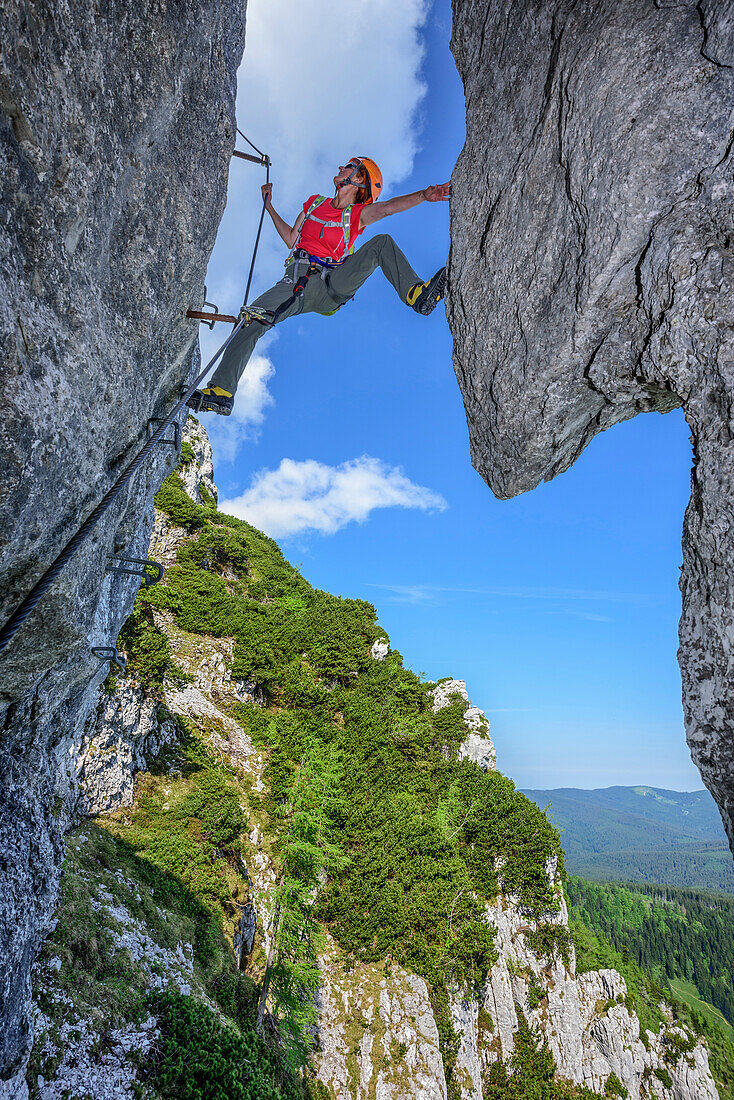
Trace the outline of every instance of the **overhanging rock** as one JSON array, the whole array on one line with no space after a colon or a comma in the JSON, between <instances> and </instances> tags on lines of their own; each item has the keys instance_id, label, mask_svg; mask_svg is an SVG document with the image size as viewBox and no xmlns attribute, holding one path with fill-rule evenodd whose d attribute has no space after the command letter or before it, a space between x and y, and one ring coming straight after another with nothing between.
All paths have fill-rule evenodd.
<instances>
[{"instance_id":1,"label":"overhanging rock","mask_svg":"<svg viewBox=\"0 0 734 1100\"><path fill-rule=\"evenodd\" d=\"M734 843L734 464L734 278L732 270L732 114L734 110L734 13L724 0L659 4L649 0L563 0L515 4L508 0L454 0L453 52L467 92L467 140L453 176L449 319L455 339L455 366L466 409L474 464L498 497L509 498L565 471L596 433L641 412L684 408L695 444L692 495L684 526L680 649L687 737L705 782L718 802Z\"/></svg>"}]
</instances>

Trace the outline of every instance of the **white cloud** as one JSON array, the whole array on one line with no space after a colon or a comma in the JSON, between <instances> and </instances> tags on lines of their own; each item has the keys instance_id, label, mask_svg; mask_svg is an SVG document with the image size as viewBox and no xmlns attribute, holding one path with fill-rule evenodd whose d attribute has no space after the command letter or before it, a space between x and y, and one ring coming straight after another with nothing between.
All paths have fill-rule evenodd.
<instances>
[{"instance_id":1,"label":"white cloud","mask_svg":"<svg viewBox=\"0 0 734 1100\"><path fill-rule=\"evenodd\" d=\"M261 355L252 355L238 388L232 413L228 418L217 416L207 417L206 425L209 437L219 460L232 462L242 441L257 439L260 427L264 421L266 409L274 404L274 400L266 385L275 372L274 364L268 357Z\"/></svg>"},{"instance_id":2,"label":"white cloud","mask_svg":"<svg viewBox=\"0 0 734 1100\"><path fill-rule=\"evenodd\" d=\"M243 130L256 132L255 143L271 154L278 173L278 188L287 203L299 202L318 187L330 192L335 166L356 152L371 156L382 167L386 188L409 174L417 148L415 112L427 89L419 74L424 52L418 35L427 15L428 2L419 0L345 0L336 13L333 0L312 0L306 5L287 0L249 0L247 15L246 48L238 84L238 112Z\"/></svg>"},{"instance_id":3,"label":"white cloud","mask_svg":"<svg viewBox=\"0 0 734 1100\"><path fill-rule=\"evenodd\" d=\"M499 587L489 586L473 587L427 584L414 584L408 585L371 582L371 586L385 590L393 601L414 603L434 600L445 594L476 595L504 599L515 599L562 604L566 601L622 602L644 606L654 602L656 598L650 594L605 591L526 587ZM568 614L595 621L615 621L607 617L567 607Z\"/></svg>"},{"instance_id":4,"label":"white cloud","mask_svg":"<svg viewBox=\"0 0 734 1100\"><path fill-rule=\"evenodd\" d=\"M315 0L303 5L290 0L248 0L245 55L238 75L238 122L245 133L273 159L274 206L291 225L305 199L314 192L332 194L332 178L337 166L354 153L369 155L382 167L386 193L410 173L418 147L418 110L426 89L419 75L424 55L420 35L430 0L347 0L336 10L330 0ZM237 314L242 300L261 207L260 185L266 180L264 170L235 158L230 167L227 205L207 274L208 297L225 313ZM281 277L286 249L266 215L250 301ZM232 459L245 433L229 434L218 426L214 434L216 459ZM202 351L208 358L229 332L226 326L217 325L213 334L201 327ZM217 446L218 439L231 441L224 452ZM237 147L250 151L240 137Z\"/></svg>"},{"instance_id":5,"label":"white cloud","mask_svg":"<svg viewBox=\"0 0 734 1100\"><path fill-rule=\"evenodd\" d=\"M440 495L409 480L399 468L389 466L375 458L363 456L334 467L312 460L300 461L284 458L277 470L266 470L256 474L251 487L238 497L221 503L219 509L246 520L273 537L282 539L308 530L331 535L351 521L363 522L374 509L389 507L417 508L423 510L442 510L448 505Z\"/></svg>"}]
</instances>

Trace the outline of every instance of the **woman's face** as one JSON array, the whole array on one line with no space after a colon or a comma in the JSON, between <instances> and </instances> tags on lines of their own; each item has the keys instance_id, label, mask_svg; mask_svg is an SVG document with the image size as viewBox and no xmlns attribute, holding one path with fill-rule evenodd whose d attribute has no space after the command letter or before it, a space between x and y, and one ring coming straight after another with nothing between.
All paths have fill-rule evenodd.
<instances>
[{"instance_id":1,"label":"woman's face","mask_svg":"<svg viewBox=\"0 0 734 1100\"><path fill-rule=\"evenodd\" d=\"M355 172L355 168L360 167L352 160L346 164L339 166L338 171L333 180L334 184L337 189ZM356 186L361 186L365 183L363 171L360 169L354 176L351 182Z\"/></svg>"}]
</instances>

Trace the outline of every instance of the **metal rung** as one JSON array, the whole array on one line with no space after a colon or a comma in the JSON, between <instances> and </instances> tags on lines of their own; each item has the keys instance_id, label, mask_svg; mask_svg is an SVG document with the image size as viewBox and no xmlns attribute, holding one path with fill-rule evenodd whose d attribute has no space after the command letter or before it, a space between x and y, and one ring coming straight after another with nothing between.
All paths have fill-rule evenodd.
<instances>
[{"instance_id":1,"label":"metal rung","mask_svg":"<svg viewBox=\"0 0 734 1100\"><path fill-rule=\"evenodd\" d=\"M173 429L173 438L167 438L163 437L157 441L158 443L170 445L174 447L178 450L179 446L179 426L177 421L173 421L171 425ZM153 417L149 419L149 425L164 424L166 419Z\"/></svg>"},{"instance_id":2,"label":"metal rung","mask_svg":"<svg viewBox=\"0 0 734 1100\"><path fill-rule=\"evenodd\" d=\"M190 319L197 319L206 324L212 329L216 321L221 321L233 324L237 324L237 318L232 315L227 315L218 313L207 313L202 311L188 310L185 316ZM205 305L210 303L204 303Z\"/></svg>"},{"instance_id":3,"label":"metal rung","mask_svg":"<svg viewBox=\"0 0 734 1100\"><path fill-rule=\"evenodd\" d=\"M198 314L198 318L206 323L211 330L213 330L215 321L218 319L219 310L217 304L207 301L207 287L205 284L204 289L204 297L203 306L205 310L207 306L214 312L210 314L202 313ZM187 317L191 315L191 311L187 311Z\"/></svg>"},{"instance_id":4,"label":"metal rung","mask_svg":"<svg viewBox=\"0 0 734 1100\"><path fill-rule=\"evenodd\" d=\"M113 646L101 647L92 647L91 653L100 658L101 662L94 675L106 664L114 664L121 672L125 673L126 669L127 658L122 654Z\"/></svg>"},{"instance_id":5,"label":"metal rung","mask_svg":"<svg viewBox=\"0 0 734 1100\"><path fill-rule=\"evenodd\" d=\"M232 155L238 158L247 160L265 167L269 167L271 163L270 159L267 155L257 156L237 150L234 150Z\"/></svg>"},{"instance_id":6,"label":"metal rung","mask_svg":"<svg viewBox=\"0 0 734 1100\"><path fill-rule=\"evenodd\" d=\"M108 559L106 567L107 572L123 573L141 577L145 587L149 587L163 579L165 571L163 566L159 563L150 559L144 559L111 555ZM155 577L145 570L149 567L155 570Z\"/></svg>"}]
</instances>

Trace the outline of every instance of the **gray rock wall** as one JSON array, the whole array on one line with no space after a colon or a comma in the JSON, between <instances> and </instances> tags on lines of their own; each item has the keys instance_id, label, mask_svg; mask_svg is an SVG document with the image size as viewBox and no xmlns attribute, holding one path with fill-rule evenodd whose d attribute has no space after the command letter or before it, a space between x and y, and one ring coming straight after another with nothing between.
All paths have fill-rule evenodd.
<instances>
[{"instance_id":1,"label":"gray rock wall","mask_svg":"<svg viewBox=\"0 0 734 1100\"><path fill-rule=\"evenodd\" d=\"M205 270L223 208L233 138L235 78L244 43L245 0L121 3L7 1L2 10L0 73L0 301L0 621L16 606L146 439L148 419L169 410L197 363L197 325L183 317L187 306L201 302ZM97 694L91 645L112 643L133 602L136 582L104 574L109 552L145 556L152 520L152 494L175 463L173 448L160 447L27 623L0 665L0 1080L21 1067L29 1038L28 1005L30 967L39 935L57 890L62 833L73 810L71 745L79 740Z\"/></svg>"},{"instance_id":2,"label":"gray rock wall","mask_svg":"<svg viewBox=\"0 0 734 1100\"><path fill-rule=\"evenodd\" d=\"M693 439L692 497L684 523L680 653L688 743L734 843L734 591L734 322L732 135L734 100L734 10L728 0L528 0L454 0L453 52L467 92L467 139L453 176L449 320L455 339L455 369L464 396L474 465L499 497L509 498L565 471L596 433L641 412L664 412L683 405Z\"/></svg>"}]
</instances>

